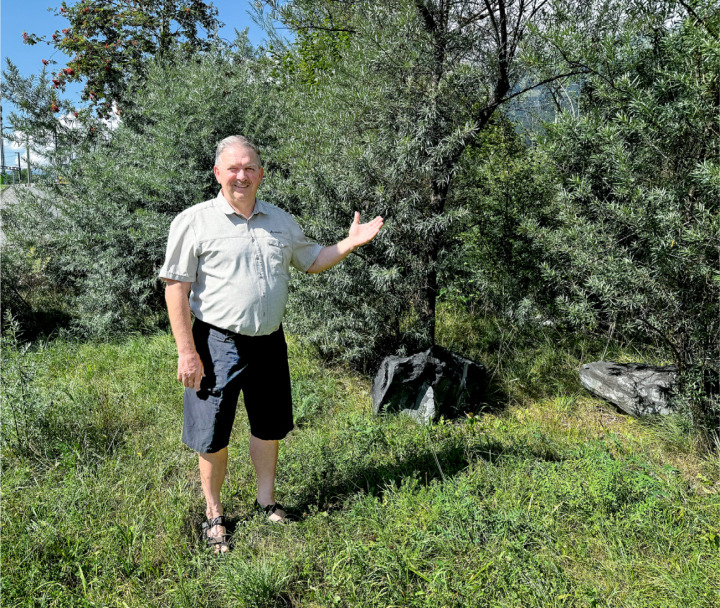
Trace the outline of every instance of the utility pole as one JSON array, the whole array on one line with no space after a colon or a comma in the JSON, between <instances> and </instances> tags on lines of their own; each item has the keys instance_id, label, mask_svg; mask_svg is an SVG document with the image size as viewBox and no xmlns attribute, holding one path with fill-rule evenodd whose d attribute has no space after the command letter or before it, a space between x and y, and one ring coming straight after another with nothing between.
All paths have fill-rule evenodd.
<instances>
[{"instance_id":1,"label":"utility pole","mask_svg":"<svg viewBox=\"0 0 720 608\"><path fill-rule=\"evenodd\" d=\"M27 163L27 183L29 187L31 184L31 175L30 152L30 142L29 135L27 135L26 153Z\"/></svg>"},{"instance_id":2,"label":"utility pole","mask_svg":"<svg viewBox=\"0 0 720 608\"><path fill-rule=\"evenodd\" d=\"M5 167L4 144L4 131L2 115L2 107L0 104L0 172L4 179Z\"/></svg>"},{"instance_id":3,"label":"utility pole","mask_svg":"<svg viewBox=\"0 0 720 608\"><path fill-rule=\"evenodd\" d=\"M21 167L20 154L18 151L17 156L18 176L18 184L22 183L21 182Z\"/></svg>"}]
</instances>

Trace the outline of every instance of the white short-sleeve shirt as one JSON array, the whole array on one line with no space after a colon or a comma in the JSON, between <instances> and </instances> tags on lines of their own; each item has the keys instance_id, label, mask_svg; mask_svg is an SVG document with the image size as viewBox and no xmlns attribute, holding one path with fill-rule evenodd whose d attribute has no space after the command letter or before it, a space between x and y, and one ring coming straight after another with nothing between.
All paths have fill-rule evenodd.
<instances>
[{"instance_id":1,"label":"white short-sleeve shirt","mask_svg":"<svg viewBox=\"0 0 720 608\"><path fill-rule=\"evenodd\" d=\"M279 327L284 315L288 294L289 266L306 273L323 247L308 240L292 216L275 206L257 199L254 210L249 219L237 214L220 192L216 198L190 207L176 217L171 224L165 262L159 273L160 278L192 283L190 295L190 309L196 317L212 325L245 335L268 335Z\"/></svg>"}]
</instances>

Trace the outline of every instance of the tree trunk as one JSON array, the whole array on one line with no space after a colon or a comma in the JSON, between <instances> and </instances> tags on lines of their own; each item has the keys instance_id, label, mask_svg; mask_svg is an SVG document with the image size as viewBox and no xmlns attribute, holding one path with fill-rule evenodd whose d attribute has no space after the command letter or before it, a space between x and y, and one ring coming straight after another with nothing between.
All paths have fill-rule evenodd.
<instances>
[{"instance_id":1,"label":"tree trunk","mask_svg":"<svg viewBox=\"0 0 720 608\"><path fill-rule=\"evenodd\" d=\"M439 255L442 248L442 241L440 235L434 234L427 239L422 258L423 263L427 271L419 292L418 311L421 322L421 327L426 327L430 347L436 344L436 317L438 286L438 275L437 268ZM431 215L443 214L450 183L449 180L442 182L433 180L429 209Z\"/></svg>"}]
</instances>

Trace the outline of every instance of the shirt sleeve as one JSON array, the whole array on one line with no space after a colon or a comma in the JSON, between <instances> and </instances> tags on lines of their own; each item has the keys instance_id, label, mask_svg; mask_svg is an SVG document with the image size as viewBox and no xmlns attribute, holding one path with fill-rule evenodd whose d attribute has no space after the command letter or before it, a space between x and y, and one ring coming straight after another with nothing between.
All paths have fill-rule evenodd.
<instances>
[{"instance_id":1,"label":"shirt sleeve","mask_svg":"<svg viewBox=\"0 0 720 608\"><path fill-rule=\"evenodd\" d=\"M160 279L168 279L186 282L195 282L197 274L198 260L195 234L188 214L181 214L173 220L170 228L166 253L165 261L159 273Z\"/></svg>"},{"instance_id":2,"label":"shirt sleeve","mask_svg":"<svg viewBox=\"0 0 720 608\"><path fill-rule=\"evenodd\" d=\"M290 225L290 229L292 244L292 252L291 265L298 270L302 272L306 272L316 259L323 247L307 238L300 227L295 220L291 217Z\"/></svg>"}]
</instances>

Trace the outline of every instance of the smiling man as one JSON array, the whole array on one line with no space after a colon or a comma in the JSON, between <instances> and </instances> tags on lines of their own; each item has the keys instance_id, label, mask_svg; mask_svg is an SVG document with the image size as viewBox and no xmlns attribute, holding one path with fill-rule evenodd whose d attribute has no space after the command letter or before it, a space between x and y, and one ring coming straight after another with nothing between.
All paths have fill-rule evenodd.
<instances>
[{"instance_id":1,"label":"smiling man","mask_svg":"<svg viewBox=\"0 0 720 608\"><path fill-rule=\"evenodd\" d=\"M159 274L166 283L166 304L178 351L178 380L185 385L183 442L198 453L201 484L205 495L207 520L203 525L206 541L216 554L230 549L219 495L226 473L229 439L241 390L250 425L250 454L257 478L256 508L262 510L270 521L284 523L289 517L275 499L274 491L278 444L293 428L293 419L287 349L281 323L287 300L291 266L302 272L321 272L341 262L350 252L374 239L384 222L380 216L363 225L356 211L347 239L326 248L307 240L291 215L255 197L263 178L262 162L256 146L242 136L229 136L217 145L214 174L222 189L216 198L189 208L176 217L171 225L165 262Z\"/></svg>"}]
</instances>

